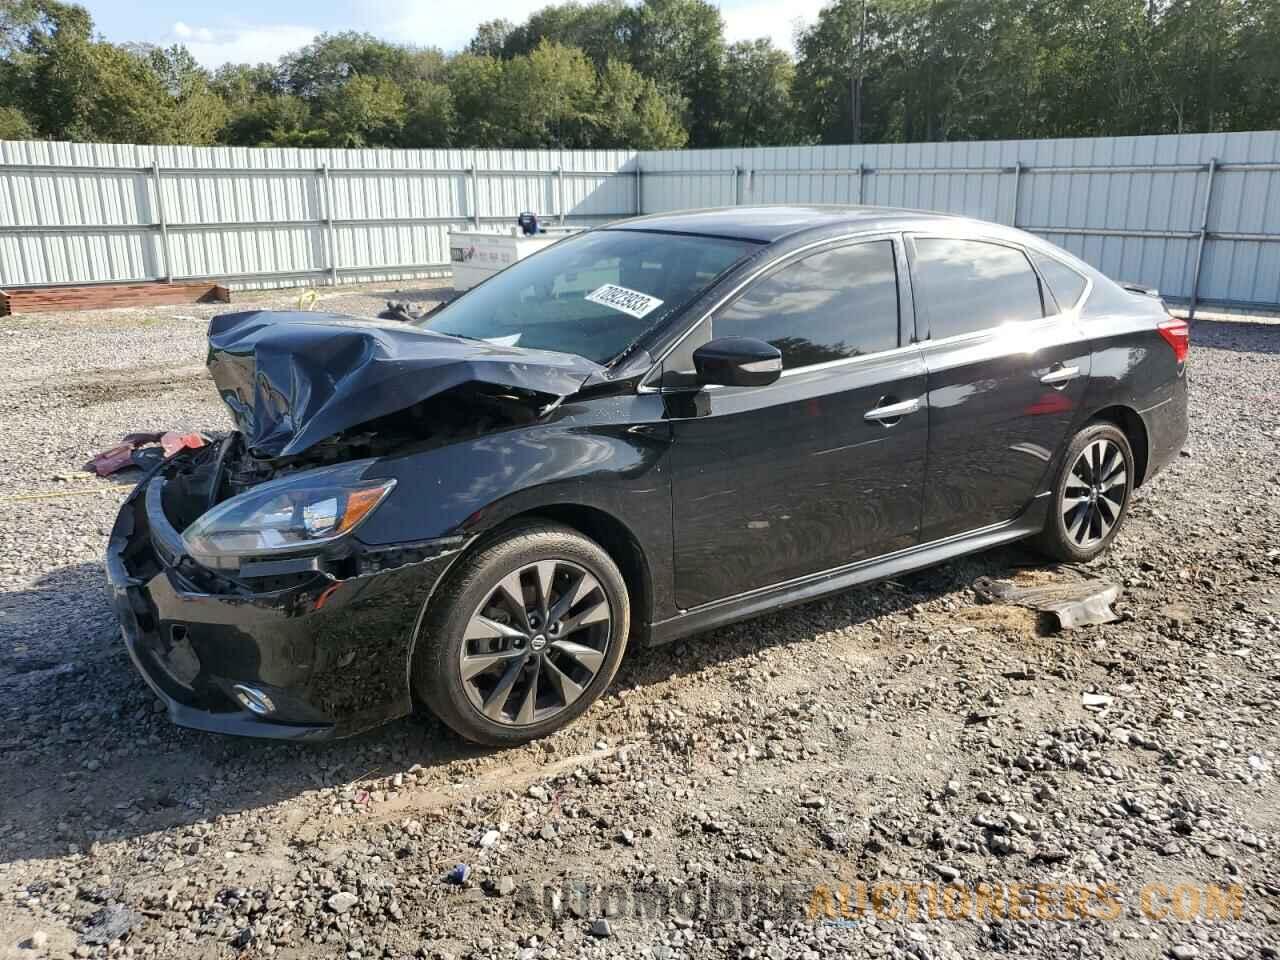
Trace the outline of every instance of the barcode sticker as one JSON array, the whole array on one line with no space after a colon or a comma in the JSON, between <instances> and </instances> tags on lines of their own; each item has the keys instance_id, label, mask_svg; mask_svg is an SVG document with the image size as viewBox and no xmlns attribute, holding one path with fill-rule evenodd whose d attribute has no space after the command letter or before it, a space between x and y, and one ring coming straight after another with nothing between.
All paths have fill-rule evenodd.
<instances>
[{"instance_id":1,"label":"barcode sticker","mask_svg":"<svg viewBox=\"0 0 1280 960\"><path fill-rule=\"evenodd\" d=\"M638 291L612 284L606 284L594 290L585 296L585 300L602 305L637 318L642 318L661 305L665 301Z\"/></svg>"}]
</instances>

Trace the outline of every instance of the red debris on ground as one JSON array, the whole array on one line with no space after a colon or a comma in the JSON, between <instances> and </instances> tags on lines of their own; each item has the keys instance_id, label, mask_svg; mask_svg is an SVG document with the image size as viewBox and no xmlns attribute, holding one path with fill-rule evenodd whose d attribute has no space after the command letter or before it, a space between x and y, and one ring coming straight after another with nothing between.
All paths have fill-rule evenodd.
<instances>
[{"instance_id":1,"label":"red debris on ground","mask_svg":"<svg viewBox=\"0 0 1280 960\"><path fill-rule=\"evenodd\" d=\"M98 454L87 464L86 469L102 477L112 474L125 467L132 465L132 454L134 446L127 443L122 443Z\"/></svg>"},{"instance_id":2,"label":"red debris on ground","mask_svg":"<svg viewBox=\"0 0 1280 960\"><path fill-rule=\"evenodd\" d=\"M121 443L95 455L85 468L103 478L123 469L132 466L140 466L137 452L158 443L160 451L149 451L152 456L158 452L166 459L185 449L197 449L206 445L207 439L199 433L183 433L170 431L161 433L131 433L125 436Z\"/></svg>"},{"instance_id":3,"label":"red debris on ground","mask_svg":"<svg viewBox=\"0 0 1280 960\"><path fill-rule=\"evenodd\" d=\"M202 435L195 433L180 434L171 431L163 434L159 441L166 458L171 457L183 449L198 449L204 446L206 441Z\"/></svg>"}]
</instances>

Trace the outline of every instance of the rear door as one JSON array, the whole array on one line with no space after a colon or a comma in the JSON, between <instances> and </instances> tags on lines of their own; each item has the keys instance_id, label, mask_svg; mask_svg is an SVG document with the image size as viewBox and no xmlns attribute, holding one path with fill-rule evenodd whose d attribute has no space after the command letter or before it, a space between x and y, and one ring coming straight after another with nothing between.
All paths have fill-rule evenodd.
<instances>
[{"instance_id":1,"label":"rear door","mask_svg":"<svg viewBox=\"0 0 1280 960\"><path fill-rule=\"evenodd\" d=\"M928 378L929 438L921 538L927 542L1011 520L1026 508L1041 489L1076 417L1089 375L1090 350L1078 327L1075 309L1061 310L1020 246L995 239L918 235L908 238L918 337L922 343Z\"/></svg>"},{"instance_id":2,"label":"rear door","mask_svg":"<svg viewBox=\"0 0 1280 960\"><path fill-rule=\"evenodd\" d=\"M906 267L901 240L887 237L851 243L846 241L799 253L767 271L722 307L663 364L667 383L692 375L692 348L710 338L745 335L774 344L783 353L784 371L777 383L761 387L711 387L666 395L674 435L672 451L676 590L678 605L685 609L915 544L923 484L927 426L923 405L925 374L919 348L907 344L900 322Z\"/></svg>"}]
</instances>

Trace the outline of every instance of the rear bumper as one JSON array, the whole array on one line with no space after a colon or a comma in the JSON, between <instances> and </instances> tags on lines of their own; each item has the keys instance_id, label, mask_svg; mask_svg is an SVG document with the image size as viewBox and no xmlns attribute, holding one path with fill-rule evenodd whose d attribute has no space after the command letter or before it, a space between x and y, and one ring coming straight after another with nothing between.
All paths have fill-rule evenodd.
<instances>
[{"instance_id":1,"label":"rear bumper","mask_svg":"<svg viewBox=\"0 0 1280 960\"><path fill-rule=\"evenodd\" d=\"M1148 481L1178 456L1185 444L1188 434L1188 391L1187 374L1184 370L1173 384L1170 395L1154 406L1142 411L1141 414L1148 433L1148 461L1143 483Z\"/></svg>"},{"instance_id":2,"label":"rear bumper","mask_svg":"<svg viewBox=\"0 0 1280 960\"><path fill-rule=\"evenodd\" d=\"M123 505L110 537L106 557L107 588L131 659L176 724L204 731L292 740L319 740L349 735L412 710L408 669L419 614L434 585L452 560L451 554L342 581L320 572L285 588L258 593L231 581L218 581L183 556L181 538L162 513L156 477L139 485ZM240 688L248 688L257 711L249 708Z\"/></svg>"}]
</instances>

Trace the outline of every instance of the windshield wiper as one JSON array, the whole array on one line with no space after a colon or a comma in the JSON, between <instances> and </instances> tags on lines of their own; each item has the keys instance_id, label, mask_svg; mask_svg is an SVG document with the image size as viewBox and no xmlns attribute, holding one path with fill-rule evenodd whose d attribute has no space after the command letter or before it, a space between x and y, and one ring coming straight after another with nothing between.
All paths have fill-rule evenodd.
<instances>
[{"instance_id":1,"label":"windshield wiper","mask_svg":"<svg viewBox=\"0 0 1280 960\"><path fill-rule=\"evenodd\" d=\"M488 342L483 338L436 329L429 327L423 328L437 334L460 339L477 342Z\"/></svg>"}]
</instances>

